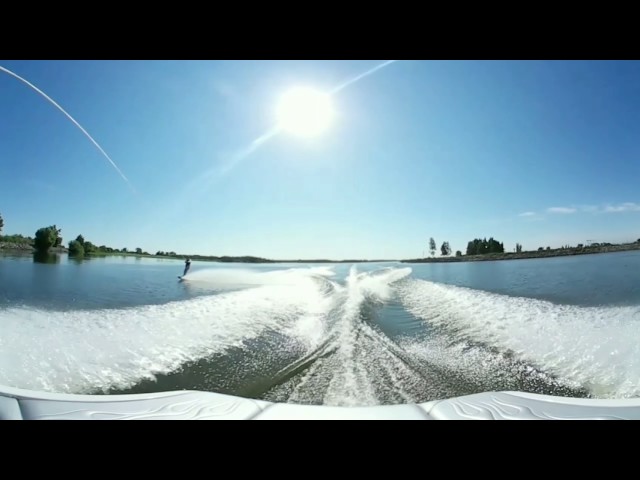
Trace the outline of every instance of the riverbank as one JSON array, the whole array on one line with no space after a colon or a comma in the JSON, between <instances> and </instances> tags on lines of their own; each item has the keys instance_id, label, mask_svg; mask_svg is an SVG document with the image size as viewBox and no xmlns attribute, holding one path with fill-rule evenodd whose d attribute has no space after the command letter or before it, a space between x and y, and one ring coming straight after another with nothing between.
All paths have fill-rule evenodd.
<instances>
[{"instance_id":1,"label":"riverbank","mask_svg":"<svg viewBox=\"0 0 640 480\"><path fill-rule=\"evenodd\" d=\"M35 253L35 248L30 244L26 243L22 243L6 242L0 241L0 252L13 253L19 252L20 253ZM49 249L48 253L67 253L68 249L64 247L60 246L61 247L53 247Z\"/></svg>"},{"instance_id":2,"label":"riverbank","mask_svg":"<svg viewBox=\"0 0 640 480\"><path fill-rule=\"evenodd\" d=\"M576 248L568 248L554 249L539 251L530 251L517 253L513 252L496 253L481 255L465 255L457 257L433 257L401 260L402 263L442 263L463 262L486 261L515 260L521 259L544 258L594 254L616 252L640 250L640 243L636 242L626 244L599 246Z\"/></svg>"},{"instance_id":3,"label":"riverbank","mask_svg":"<svg viewBox=\"0 0 640 480\"><path fill-rule=\"evenodd\" d=\"M282 263L347 263L386 262L395 260L359 260L353 259L343 260L313 259L305 260L301 259L291 260L277 260L251 256L216 256L194 255L177 254L173 255L162 255L131 252L112 252L96 251L79 258L85 258L113 256L120 256L142 258L151 258L177 260L184 261L187 257L194 261L199 261L223 263L250 263L259 264ZM35 250L32 245L15 243L0 242L0 253L23 254L25 255L35 253ZM64 247L50 248L48 253L68 253L68 249Z\"/></svg>"},{"instance_id":4,"label":"riverbank","mask_svg":"<svg viewBox=\"0 0 640 480\"><path fill-rule=\"evenodd\" d=\"M370 263L396 262L407 263L442 263L488 261L511 260L581 255L640 250L640 242L626 244L554 249L538 251L496 253L481 255L471 255L440 257L433 257L399 260L387 259L383 260L353 259L340 260L318 259L277 260L251 256L213 256L177 254L173 255L158 255L130 252L93 252L84 258L111 256L128 256L132 257L183 260L188 257L193 261L200 261L222 263L242 263L265 264L283 263L300 264ZM22 243L0 242L0 253L31 254L36 251L31 244ZM59 247L48 250L52 254L68 253L68 249L64 247Z\"/></svg>"},{"instance_id":5,"label":"riverbank","mask_svg":"<svg viewBox=\"0 0 640 480\"><path fill-rule=\"evenodd\" d=\"M19 251L30 252L35 251L31 244L24 243L20 243L6 242L0 241L0 251Z\"/></svg>"}]
</instances>

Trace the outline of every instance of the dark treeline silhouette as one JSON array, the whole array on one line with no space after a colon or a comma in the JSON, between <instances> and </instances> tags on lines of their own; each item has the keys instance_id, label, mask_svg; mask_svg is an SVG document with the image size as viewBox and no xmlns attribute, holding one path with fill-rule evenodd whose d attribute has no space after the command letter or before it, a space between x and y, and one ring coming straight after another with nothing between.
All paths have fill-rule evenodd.
<instances>
[{"instance_id":1,"label":"dark treeline silhouette","mask_svg":"<svg viewBox=\"0 0 640 480\"><path fill-rule=\"evenodd\" d=\"M482 239L475 239L469 242L467 248L466 255L480 255L492 253L504 253L504 246L502 242L499 242L491 237L488 241L486 238Z\"/></svg>"}]
</instances>

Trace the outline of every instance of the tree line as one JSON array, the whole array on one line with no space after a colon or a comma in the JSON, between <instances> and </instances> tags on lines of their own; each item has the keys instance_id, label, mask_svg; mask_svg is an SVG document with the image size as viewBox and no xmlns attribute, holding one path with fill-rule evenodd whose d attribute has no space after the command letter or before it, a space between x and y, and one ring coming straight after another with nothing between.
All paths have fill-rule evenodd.
<instances>
[{"instance_id":1,"label":"tree line","mask_svg":"<svg viewBox=\"0 0 640 480\"><path fill-rule=\"evenodd\" d=\"M477 238L469 241L467 246L466 255L480 255L492 253L504 253L504 247L503 243L497 241L492 237L487 240L486 238L481 239ZM440 248L441 256L447 256L451 255L452 250L448 241L444 241ZM436 252L436 243L433 237L430 237L428 247L431 256L434 256ZM522 246L518 243L516 246L518 252L522 251ZM462 256L462 253L459 249L455 254L457 257Z\"/></svg>"},{"instance_id":2,"label":"tree line","mask_svg":"<svg viewBox=\"0 0 640 480\"><path fill-rule=\"evenodd\" d=\"M467 248L466 255L480 255L494 253L504 253L504 246L502 242L499 242L492 237L487 240L486 238L482 239L478 238L468 242Z\"/></svg>"},{"instance_id":3,"label":"tree line","mask_svg":"<svg viewBox=\"0 0 640 480\"><path fill-rule=\"evenodd\" d=\"M452 250L448 241L444 241L441 246L440 248L441 254L442 256L446 256L450 255ZM431 256L434 256L436 251L436 243L433 237L432 236L429 240L429 249ZM457 256L459 252L456 252Z\"/></svg>"},{"instance_id":4,"label":"tree line","mask_svg":"<svg viewBox=\"0 0 640 480\"><path fill-rule=\"evenodd\" d=\"M57 248L62 247L63 239L61 235L62 229L55 225L39 228L35 233L34 238L21 235L1 235L5 224L0 214L0 240L7 243L30 245L39 253L46 253L52 248ZM69 255L78 256L97 254L118 253L130 253L126 247L121 249L114 248L103 245L98 246L89 241L85 240L82 235L78 235L75 240L71 240L68 244ZM135 249L135 253L143 255L150 255L139 247ZM159 255L169 255L169 253L160 252ZM170 253L175 255L175 251Z\"/></svg>"}]
</instances>

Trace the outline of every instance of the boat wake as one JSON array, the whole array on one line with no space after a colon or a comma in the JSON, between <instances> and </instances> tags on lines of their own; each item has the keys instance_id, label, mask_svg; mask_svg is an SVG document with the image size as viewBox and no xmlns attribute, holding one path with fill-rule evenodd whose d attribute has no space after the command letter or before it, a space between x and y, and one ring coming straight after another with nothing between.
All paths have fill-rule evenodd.
<instances>
[{"instance_id":1,"label":"boat wake","mask_svg":"<svg viewBox=\"0 0 640 480\"><path fill-rule=\"evenodd\" d=\"M640 348L636 345L640 316L638 308L582 308L494 294L413 279L410 268L391 267L362 272L355 265L341 279L332 267L293 268L282 270L214 269L192 272L190 281L216 293L183 301L129 308L74 311L52 311L25 307L0 310L0 384L25 389L64 393L137 393L187 389L211 391L278 402L343 406L417 403L486 391L517 390L556 395L618 398L640 396ZM412 335L394 334L394 322L413 321Z\"/></svg>"},{"instance_id":2,"label":"boat wake","mask_svg":"<svg viewBox=\"0 0 640 480\"><path fill-rule=\"evenodd\" d=\"M640 347L636 340L640 334L640 307L581 307L570 305L561 305L530 298L512 297L459 287L412 279L401 286L399 294L405 309L458 344L489 348L499 352L502 357L514 360L530 369L536 369L561 380L566 386L584 389L596 398L628 398L640 396ZM465 351L465 355L451 355L463 362L474 362L473 356ZM420 348L412 348L414 353L419 354Z\"/></svg>"}]
</instances>

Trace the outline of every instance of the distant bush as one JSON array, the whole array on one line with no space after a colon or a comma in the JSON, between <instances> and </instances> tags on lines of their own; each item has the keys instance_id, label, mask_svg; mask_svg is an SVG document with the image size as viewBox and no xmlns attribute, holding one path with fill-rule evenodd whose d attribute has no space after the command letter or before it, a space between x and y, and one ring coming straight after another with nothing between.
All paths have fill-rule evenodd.
<instances>
[{"instance_id":1,"label":"distant bush","mask_svg":"<svg viewBox=\"0 0 640 480\"><path fill-rule=\"evenodd\" d=\"M85 253L88 254L94 253L99 250L98 249L97 246L96 246L89 241L85 241L83 246L84 250Z\"/></svg>"},{"instance_id":2,"label":"distant bush","mask_svg":"<svg viewBox=\"0 0 640 480\"><path fill-rule=\"evenodd\" d=\"M69 242L69 255L72 256L83 256L85 255L85 251L83 246L81 242L77 240L74 240Z\"/></svg>"},{"instance_id":3,"label":"distant bush","mask_svg":"<svg viewBox=\"0 0 640 480\"><path fill-rule=\"evenodd\" d=\"M61 230L56 227L56 225L47 227L43 227L36 231L34 242L34 246L38 252L46 252L52 247L56 246L60 246L62 242L62 238L60 235Z\"/></svg>"},{"instance_id":4,"label":"distant bush","mask_svg":"<svg viewBox=\"0 0 640 480\"><path fill-rule=\"evenodd\" d=\"M492 253L504 253L504 247L503 243L491 238L488 241L486 238L482 239L478 238L468 242L467 250L466 255L478 255Z\"/></svg>"},{"instance_id":5,"label":"distant bush","mask_svg":"<svg viewBox=\"0 0 640 480\"><path fill-rule=\"evenodd\" d=\"M0 236L0 240L3 242L17 244L25 244L32 245L34 241L32 237L26 237L22 235L16 234L18 235L12 235Z\"/></svg>"}]
</instances>

